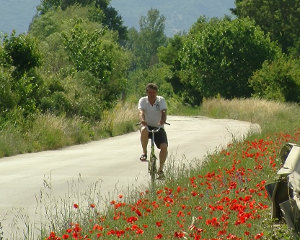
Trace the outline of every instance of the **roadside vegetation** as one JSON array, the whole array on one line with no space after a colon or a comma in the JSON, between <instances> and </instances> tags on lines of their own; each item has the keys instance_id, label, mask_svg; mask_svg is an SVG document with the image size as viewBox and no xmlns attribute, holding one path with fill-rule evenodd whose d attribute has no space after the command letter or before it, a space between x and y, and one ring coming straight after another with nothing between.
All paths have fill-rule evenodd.
<instances>
[{"instance_id":1,"label":"roadside vegetation","mask_svg":"<svg viewBox=\"0 0 300 240\"><path fill-rule=\"evenodd\" d=\"M128 237L145 239L178 238L207 239L282 239L288 229L281 228L273 229L268 220L269 205L263 185L274 178L279 165L277 155L280 148L287 141L298 142L300 89L299 12L300 2L287 3L280 0L270 2L262 1L236 1L235 8L231 10L236 18L225 17L209 19L201 15L187 33L179 33L170 38L165 35L165 17L156 9L151 9L139 20L139 29L124 27L121 17L108 0L42 0L26 34L18 35L14 33L1 35L0 58L0 157L60 148L122 134L136 130L137 115L136 110L137 100L144 95L146 83L155 82L159 87L159 94L166 98L170 114L199 115L215 118L230 118L258 123L262 129L262 133L249 136L242 142L234 142L225 150L208 157L203 166L183 166L179 169L170 168L169 177L163 186L137 196L122 196L115 200L103 215L95 201L89 201L87 213L75 203L70 203L67 211L62 214L63 219L53 218L51 226L42 233L43 238L49 237L49 231L56 232L48 239L87 239Z\"/></svg>"},{"instance_id":2,"label":"roadside vegetation","mask_svg":"<svg viewBox=\"0 0 300 240\"><path fill-rule=\"evenodd\" d=\"M276 180L276 173L281 166L279 154L281 148L286 142L300 143L300 130L298 124L300 113L298 105L255 99L237 99L233 100L215 99L209 99L204 101L200 108L178 107L177 114L193 116L204 116L218 118L228 118L259 123L262 127L262 133L250 134L241 143L234 140L227 148L207 156L203 164L195 164L196 160L186 159L185 164L174 168L173 162L177 159L169 159L167 166L167 178L165 182L154 185L149 184L148 188L142 189L130 189L126 192L112 189L115 199L111 201L101 198L101 188L92 188L86 193L74 198L67 199L60 209L58 214L51 216L49 227L44 226L42 239L169 239L279 239L293 239L291 232L283 222L275 225L270 216L271 210L271 204L264 187L268 183ZM60 223L70 223L67 227Z\"/></svg>"}]
</instances>

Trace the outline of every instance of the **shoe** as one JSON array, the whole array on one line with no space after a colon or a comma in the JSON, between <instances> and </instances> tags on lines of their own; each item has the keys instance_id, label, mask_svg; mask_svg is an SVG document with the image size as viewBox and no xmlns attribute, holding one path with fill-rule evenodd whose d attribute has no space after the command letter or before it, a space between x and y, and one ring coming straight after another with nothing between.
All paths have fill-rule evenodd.
<instances>
[{"instance_id":1,"label":"shoe","mask_svg":"<svg viewBox=\"0 0 300 240\"><path fill-rule=\"evenodd\" d=\"M165 176L163 171L158 171L157 174L158 174L158 178L156 179L161 180L165 180Z\"/></svg>"},{"instance_id":2,"label":"shoe","mask_svg":"<svg viewBox=\"0 0 300 240\"><path fill-rule=\"evenodd\" d=\"M147 154L142 154L140 158L140 161L145 162L147 161Z\"/></svg>"}]
</instances>

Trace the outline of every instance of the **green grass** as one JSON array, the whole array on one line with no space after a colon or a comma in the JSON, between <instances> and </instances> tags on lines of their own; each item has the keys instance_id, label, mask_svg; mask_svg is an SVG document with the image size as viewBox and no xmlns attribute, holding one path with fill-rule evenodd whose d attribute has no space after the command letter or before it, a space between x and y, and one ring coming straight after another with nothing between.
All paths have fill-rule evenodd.
<instances>
[{"instance_id":1,"label":"green grass","mask_svg":"<svg viewBox=\"0 0 300 240\"><path fill-rule=\"evenodd\" d=\"M133 131L137 120L136 105L118 103L111 111L105 112L101 121L97 122L90 122L86 121L82 118L77 117L73 118L69 118L65 116L58 116L51 114L39 114L26 121L19 115L13 116L17 120L13 120L6 123L0 128L0 157L10 156L22 153L43 151L56 149L72 145L79 144L127 133Z\"/></svg>"}]
</instances>

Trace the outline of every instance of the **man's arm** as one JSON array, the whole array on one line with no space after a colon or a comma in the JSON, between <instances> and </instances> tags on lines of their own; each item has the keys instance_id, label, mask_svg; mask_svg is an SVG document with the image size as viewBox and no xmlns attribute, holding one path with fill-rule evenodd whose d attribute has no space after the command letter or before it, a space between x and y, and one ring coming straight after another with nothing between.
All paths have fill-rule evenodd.
<instances>
[{"instance_id":1,"label":"man's arm","mask_svg":"<svg viewBox=\"0 0 300 240\"><path fill-rule=\"evenodd\" d=\"M161 119L159 124L162 125L166 122L167 118L167 110L165 109L161 111Z\"/></svg>"},{"instance_id":2,"label":"man's arm","mask_svg":"<svg viewBox=\"0 0 300 240\"><path fill-rule=\"evenodd\" d=\"M139 119L141 124L145 126L147 125L146 121L145 120L145 114L143 109L139 109Z\"/></svg>"}]
</instances>

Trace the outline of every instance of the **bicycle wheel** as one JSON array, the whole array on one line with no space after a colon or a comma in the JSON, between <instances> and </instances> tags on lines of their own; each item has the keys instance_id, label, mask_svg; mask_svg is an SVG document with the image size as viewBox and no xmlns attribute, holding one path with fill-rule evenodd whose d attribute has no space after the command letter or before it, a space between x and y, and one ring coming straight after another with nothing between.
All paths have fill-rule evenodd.
<instances>
[{"instance_id":1,"label":"bicycle wheel","mask_svg":"<svg viewBox=\"0 0 300 240\"><path fill-rule=\"evenodd\" d=\"M151 178L152 181L155 180L155 175L157 170L156 167L156 159L157 159L155 155L153 156L151 156L149 163L149 171Z\"/></svg>"}]
</instances>

